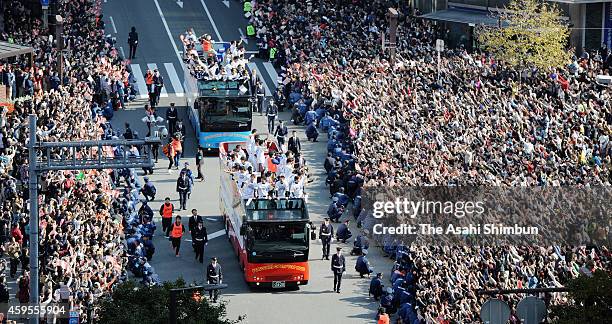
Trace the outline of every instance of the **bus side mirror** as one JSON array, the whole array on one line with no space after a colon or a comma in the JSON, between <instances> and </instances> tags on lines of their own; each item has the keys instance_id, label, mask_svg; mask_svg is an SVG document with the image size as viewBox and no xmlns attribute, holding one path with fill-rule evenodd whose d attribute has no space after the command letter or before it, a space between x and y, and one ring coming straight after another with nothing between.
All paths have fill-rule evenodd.
<instances>
[{"instance_id":1,"label":"bus side mirror","mask_svg":"<svg viewBox=\"0 0 612 324\"><path fill-rule=\"evenodd\" d=\"M246 225L242 225L240 228L240 235L242 236L246 235L247 229L246 230Z\"/></svg>"}]
</instances>

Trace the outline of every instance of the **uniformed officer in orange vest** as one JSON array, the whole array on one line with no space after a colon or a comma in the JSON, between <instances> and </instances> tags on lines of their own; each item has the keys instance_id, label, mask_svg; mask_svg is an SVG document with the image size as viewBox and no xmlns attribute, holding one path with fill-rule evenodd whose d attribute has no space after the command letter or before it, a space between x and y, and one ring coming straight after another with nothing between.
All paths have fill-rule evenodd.
<instances>
[{"instance_id":1,"label":"uniformed officer in orange vest","mask_svg":"<svg viewBox=\"0 0 612 324\"><path fill-rule=\"evenodd\" d=\"M185 232L185 228L183 224L181 222L181 216L177 215L174 223L170 226L168 231L170 236L170 240L172 244L173 249L175 249L175 256L179 258L179 253L181 242L182 237L184 232Z\"/></svg>"},{"instance_id":2,"label":"uniformed officer in orange vest","mask_svg":"<svg viewBox=\"0 0 612 324\"><path fill-rule=\"evenodd\" d=\"M166 196L165 201L165 203L161 205L159 212L162 217L162 231L166 234L166 238L168 238L168 236L167 232L170 227L172 223L172 217L174 210L174 205L170 202L170 198Z\"/></svg>"}]
</instances>

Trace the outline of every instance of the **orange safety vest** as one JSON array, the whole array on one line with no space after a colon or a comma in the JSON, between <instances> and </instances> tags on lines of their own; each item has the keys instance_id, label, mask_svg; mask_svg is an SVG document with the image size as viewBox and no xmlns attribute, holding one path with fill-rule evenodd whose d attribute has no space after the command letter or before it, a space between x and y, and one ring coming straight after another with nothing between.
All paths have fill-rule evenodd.
<instances>
[{"instance_id":1,"label":"orange safety vest","mask_svg":"<svg viewBox=\"0 0 612 324\"><path fill-rule=\"evenodd\" d=\"M151 73L147 73L145 76L145 80L147 85L149 85L153 84L153 74Z\"/></svg>"},{"instance_id":2,"label":"orange safety vest","mask_svg":"<svg viewBox=\"0 0 612 324\"><path fill-rule=\"evenodd\" d=\"M173 209L172 204L167 205L164 203L162 215L163 218L170 218L172 217L172 213Z\"/></svg>"},{"instance_id":3,"label":"orange safety vest","mask_svg":"<svg viewBox=\"0 0 612 324\"><path fill-rule=\"evenodd\" d=\"M171 237L176 238L181 238L183 234L182 230L182 226L180 225L177 226L175 222L174 224L173 222L171 234Z\"/></svg>"},{"instance_id":4,"label":"orange safety vest","mask_svg":"<svg viewBox=\"0 0 612 324\"><path fill-rule=\"evenodd\" d=\"M173 140L171 143L172 148L178 153L182 152L182 146L180 141L178 140Z\"/></svg>"}]
</instances>

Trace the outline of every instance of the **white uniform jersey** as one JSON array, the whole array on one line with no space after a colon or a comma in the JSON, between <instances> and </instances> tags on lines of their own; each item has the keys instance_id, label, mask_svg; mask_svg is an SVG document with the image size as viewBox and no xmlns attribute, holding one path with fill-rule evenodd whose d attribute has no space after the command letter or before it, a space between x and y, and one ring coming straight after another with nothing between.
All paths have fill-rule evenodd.
<instances>
[{"instance_id":1,"label":"white uniform jersey","mask_svg":"<svg viewBox=\"0 0 612 324\"><path fill-rule=\"evenodd\" d=\"M294 181L291 183L290 190L290 197L295 198L303 198L304 194L304 188L303 181L299 180L298 181Z\"/></svg>"},{"instance_id":2,"label":"white uniform jersey","mask_svg":"<svg viewBox=\"0 0 612 324\"><path fill-rule=\"evenodd\" d=\"M268 198L269 194L270 191L272 187L271 186L268 182L263 182L265 183L259 183L257 189L258 198Z\"/></svg>"},{"instance_id":3,"label":"white uniform jersey","mask_svg":"<svg viewBox=\"0 0 612 324\"><path fill-rule=\"evenodd\" d=\"M289 189L289 185L287 181L287 180L279 180L276 182L276 186L278 198L285 198L287 197L287 193Z\"/></svg>"},{"instance_id":4,"label":"white uniform jersey","mask_svg":"<svg viewBox=\"0 0 612 324\"><path fill-rule=\"evenodd\" d=\"M243 186L242 193L242 198L244 199L255 198L255 193L257 189L257 184L252 182L248 182Z\"/></svg>"}]
</instances>

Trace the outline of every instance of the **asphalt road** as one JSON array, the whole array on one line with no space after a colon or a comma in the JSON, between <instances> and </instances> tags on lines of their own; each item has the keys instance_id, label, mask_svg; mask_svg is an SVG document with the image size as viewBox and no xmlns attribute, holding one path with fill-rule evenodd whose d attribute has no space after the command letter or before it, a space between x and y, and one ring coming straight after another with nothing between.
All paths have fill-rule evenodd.
<instances>
[{"instance_id":1,"label":"asphalt road","mask_svg":"<svg viewBox=\"0 0 612 324\"><path fill-rule=\"evenodd\" d=\"M211 238L205 250L205 264L212 255L218 257L223 268L225 281L230 286L222 292L222 300L227 303L228 317L232 319L246 315L245 323L373 323L378 304L368 297L369 279L360 279L354 270L356 257L348 256L352 244L340 244L344 249L347 261L347 272L344 277L341 295L332 292L333 280L329 261L320 261L321 245L318 241L311 244L310 263L310 283L297 290L250 290L245 283L237 259L226 236L221 231L223 227L219 211L219 179L220 171L217 157L211 156L205 160L205 182L196 182L185 212L180 215L189 216L191 208L195 208L206 217L205 225ZM229 0L229 10L221 0L196 0L184 1L182 9L174 0L109 0L104 5L104 13L107 24L107 34L113 34L127 51L127 34L130 26L136 26L140 37L140 43L134 64L156 64L171 63L178 68L180 64L159 11L161 11L175 43L179 34L189 27L194 27L198 34L207 33L212 35L216 33L203 5L205 3L218 31L225 41L240 37L238 29L247 22L242 16L242 8L236 0ZM152 263L162 280L173 280L181 276L188 282L202 282L204 278L204 266L194 259L189 234L184 235L180 258L175 257L169 243L163 236L160 228L154 240L157 250ZM325 176L322 163L326 153L325 134L320 134L323 141L316 143L308 142L301 127L290 126L290 130L295 128L301 138L304 153L314 182L307 186L309 215L316 225L320 225L330 201L328 191L324 184ZM157 198L150 204L154 210L158 209L165 197L170 197L173 203L178 207L178 195L175 191L177 172L167 173L168 160L161 154L153 175L149 177L157 186ZM112 122L115 128L123 129L124 122L130 122L133 129L144 135L146 131L141 119L144 115L141 100L131 104L126 110L117 112ZM392 261L381 256L378 249L371 248L369 258L376 270L388 275ZM195 173L195 162L194 155L196 144L193 130L188 129L186 159ZM183 101L169 90L167 98L162 98L159 110L160 116L165 116L165 107L171 102L176 102L179 107ZM262 130L266 129L264 117L255 116L253 127ZM269 88L274 89L273 75L264 73ZM113 28L109 23L111 16L118 33L113 33ZM288 113L281 113L281 119L289 120ZM158 229L162 225L158 218Z\"/></svg>"}]
</instances>

